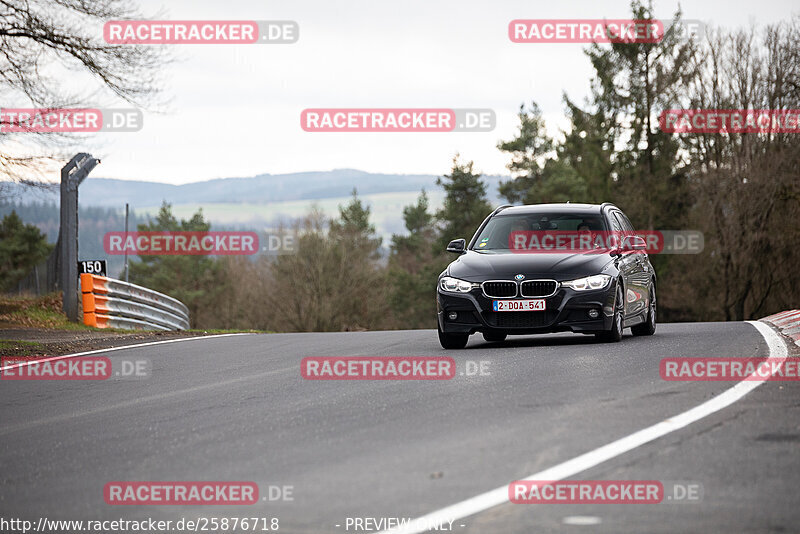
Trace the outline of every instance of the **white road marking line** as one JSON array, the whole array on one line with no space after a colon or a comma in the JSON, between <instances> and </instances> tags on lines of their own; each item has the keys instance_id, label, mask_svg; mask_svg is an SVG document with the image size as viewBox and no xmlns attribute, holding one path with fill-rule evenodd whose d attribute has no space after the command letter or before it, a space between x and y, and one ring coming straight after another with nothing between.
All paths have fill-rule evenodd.
<instances>
[{"instance_id":1,"label":"white road marking line","mask_svg":"<svg viewBox=\"0 0 800 534\"><path fill-rule=\"evenodd\" d=\"M220 334L205 336L196 336L184 338L158 341L113 347L52 357L31 360L0 367L0 371L7 370L29 365L33 363L40 364L44 362L72 358L82 356L126 349L142 347L154 345L213 338L246 335L252 335L248 333L229 333L227 334ZM9 356L3 356L2 359L16 359L21 357Z\"/></svg>"},{"instance_id":2,"label":"white road marking line","mask_svg":"<svg viewBox=\"0 0 800 534\"><path fill-rule=\"evenodd\" d=\"M750 375L757 380L744 380L717 396L693 408L646 428L545 470L519 480L542 480L557 481L573 476L695 422L731 405L762 384L765 381L756 374ZM418 534L426 531L428 526L464 518L496 506L508 503L508 485L502 486L412 520L404 525L384 531L378 534ZM757 329L767 342L770 358L785 359L788 354L787 348L780 337L765 323L754 321L745 321Z\"/></svg>"},{"instance_id":3,"label":"white road marking line","mask_svg":"<svg viewBox=\"0 0 800 534\"><path fill-rule=\"evenodd\" d=\"M566 525L584 526L593 525L597 525L602 522L600 517L596 516L567 516L562 519L562 523Z\"/></svg>"}]
</instances>

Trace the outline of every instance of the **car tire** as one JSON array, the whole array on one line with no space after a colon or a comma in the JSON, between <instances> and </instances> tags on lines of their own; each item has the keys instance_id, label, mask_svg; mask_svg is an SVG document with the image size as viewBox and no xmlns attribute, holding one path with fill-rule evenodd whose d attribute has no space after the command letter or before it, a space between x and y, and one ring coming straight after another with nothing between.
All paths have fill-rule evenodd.
<instances>
[{"instance_id":1,"label":"car tire","mask_svg":"<svg viewBox=\"0 0 800 534\"><path fill-rule=\"evenodd\" d=\"M444 349L464 349L466 346L469 338L469 334L451 333L443 333L440 328L437 328L439 340L441 345Z\"/></svg>"},{"instance_id":2,"label":"car tire","mask_svg":"<svg viewBox=\"0 0 800 534\"><path fill-rule=\"evenodd\" d=\"M621 341L623 334L623 323L624 319L623 315L624 309L624 294L621 283L618 282L616 296L614 306L614 312L611 329L597 334L597 338L601 341L606 342L617 342Z\"/></svg>"},{"instance_id":3,"label":"car tire","mask_svg":"<svg viewBox=\"0 0 800 534\"><path fill-rule=\"evenodd\" d=\"M495 333L488 332L483 332L482 334L485 341L490 342L503 342L507 338L507 334Z\"/></svg>"},{"instance_id":4,"label":"car tire","mask_svg":"<svg viewBox=\"0 0 800 534\"><path fill-rule=\"evenodd\" d=\"M656 330L656 322L657 314L656 299L655 286L652 286L650 290L650 305L649 303L647 318L645 322L634 326L631 329L632 334L636 336L646 336L653 335Z\"/></svg>"}]
</instances>

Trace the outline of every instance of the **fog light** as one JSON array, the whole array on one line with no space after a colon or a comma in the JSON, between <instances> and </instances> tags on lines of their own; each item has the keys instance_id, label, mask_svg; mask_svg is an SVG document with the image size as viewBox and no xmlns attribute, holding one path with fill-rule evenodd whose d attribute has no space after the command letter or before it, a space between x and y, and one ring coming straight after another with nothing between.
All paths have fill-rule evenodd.
<instances>
[{"instance_id":1,"label":"fog light","mask_svg":"<svg viewBox=\"0 0 800 534\"><path fill-rule=\"evenodd\" d=\"M599 317L599 311L596 309L590 309L588 312L589 317L593 319L595 319Z\"/></svg>"},{"instance_id":2,"label":"fog light","mask_svg":"<svg viewBox=\"0 0 800 534\"><path fill-rule=\"evenodd\" d=\"M448 319L453 321L457 319L458 317L458 316L457 312L454 311L450 311L448 315Z\"/></svg>"}]
</instances>

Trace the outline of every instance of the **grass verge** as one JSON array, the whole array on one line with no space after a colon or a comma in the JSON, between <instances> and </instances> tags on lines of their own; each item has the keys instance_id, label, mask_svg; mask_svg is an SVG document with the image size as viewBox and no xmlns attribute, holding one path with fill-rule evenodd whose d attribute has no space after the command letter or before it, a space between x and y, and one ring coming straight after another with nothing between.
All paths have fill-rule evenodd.
<instances>
[{"instance_id":1,"label":"grass verge","mask_svg":"<svg viewBox=\"0 0 800 534\"><path fill-rule=\"evenodd\" d=\"M38 355L44 353L44 344L37 342L0 339L0 353L5 357L14 357Z\"/></svg>"},{"instance_id":2,"label":"grass verge","mask_svg":"<svg viewBox=\"0 0 800 534\"><path fill-rule=\"evenodd\" d=\"M16 326L20 327L31 328L88 331L97 330L92 327L79 323L73 323L68 320L62 309L61 295L57 293L37 297L0 295L0 323L10 327Z\"/></svg>"}]
</instances>

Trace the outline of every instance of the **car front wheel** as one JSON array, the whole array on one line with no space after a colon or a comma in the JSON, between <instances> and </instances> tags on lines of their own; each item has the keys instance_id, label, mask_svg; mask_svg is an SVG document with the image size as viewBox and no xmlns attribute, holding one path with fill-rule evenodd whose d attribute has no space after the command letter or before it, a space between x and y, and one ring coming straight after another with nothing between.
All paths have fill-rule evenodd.
<instances>
[{"instance_id":1,"label":"car front wheel","mask_svg":"<svg viewBox=\"0 0 800 534\"><path fill-rule=\"evenodd\" d=\"M490 332L483 332L482 334L485 341L490 342L503 342L508 336L505 334Z\"/></svg>"},{"instance_id":2,"label":"car front wheel","mask_svg":"<svg viewBox=\"0 0 800 534\"><path fill-rule=\"evenodd\" d=\"M614 308L614 313L610 330L597 334L598 339L605 342L620 342L623 336L624 304L624 295L621 283L618 283Z\"/></svg>"},{"instance_id":3,"label":"car front wheel","mask_svg":"<svg viewBox=\"0 0 800 534\"><path fill-rule=\"evenodd\" d=\"M443 333L440 328L437 327L439 340L441 345L445 349L463 349L467 344L469 338L469 334L451 333Z\"/></svg>"},{"instance_id":4,"label":"car front wheel","mask_svg":"<svg viewBox=\"0 0 800 534\"><path fill-rule=\"evenodd\" d=\"M646 322L633 326L631 329L633 335L638 336L643 336L654 335L656 328L656 300L655 285L650 290L650 300Z\"/></svg>"}]
</instances>

